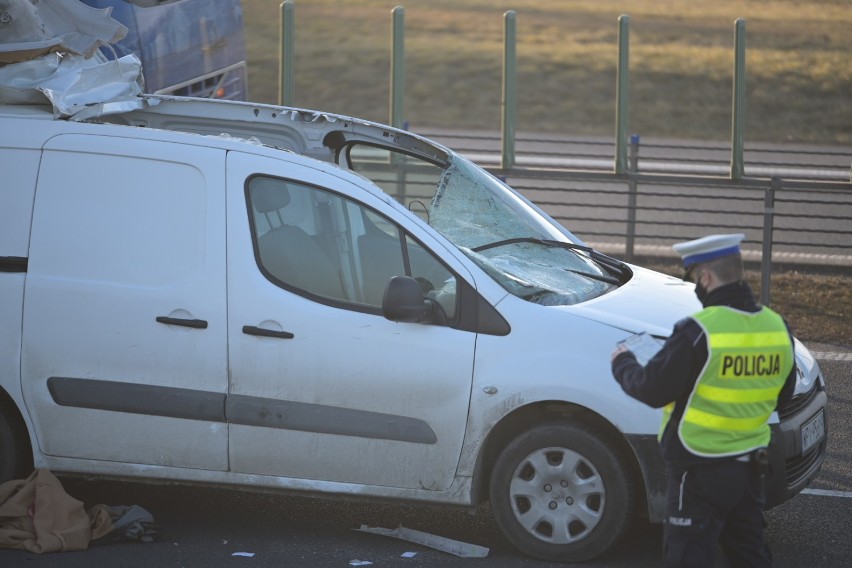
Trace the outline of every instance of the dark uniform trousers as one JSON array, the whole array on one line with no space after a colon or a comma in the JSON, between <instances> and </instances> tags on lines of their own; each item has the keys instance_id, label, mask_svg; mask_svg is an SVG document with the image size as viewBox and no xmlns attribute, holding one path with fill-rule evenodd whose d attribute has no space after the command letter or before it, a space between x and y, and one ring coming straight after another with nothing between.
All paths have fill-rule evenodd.
<instances>
[{"instance_id":1,"label":"dark uniform trousers","mask_svg":"<svg viewBox=\"0 0 852 568\"><path fill-rule=\"evenodd\" d=\"M715 567L715 555L717 543L721 545L731 568L750 567L772 567L772 557L763 537L766 525L763 514L765 499L763 474L753 462L748 463L733 459L682 468L668 463L667 516L665 525L664 554L667 567Z\"/></svg>"}]
</instances>

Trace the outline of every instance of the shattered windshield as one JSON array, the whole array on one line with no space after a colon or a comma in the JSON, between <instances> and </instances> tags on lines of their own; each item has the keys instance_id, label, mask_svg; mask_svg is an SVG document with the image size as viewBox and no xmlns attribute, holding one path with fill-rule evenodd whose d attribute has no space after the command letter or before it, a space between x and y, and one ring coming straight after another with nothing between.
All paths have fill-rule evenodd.
<instances>
[{"instance_id":1,"label":"shattered windshield","mask_svg":"<svg viewBox=\"0 0 852 568\"><path fill-rule=\"evenodd\" d=\"M604 293L613 284L597 278L607 276L592 259L577 251L547 244L566 240L561 232L500 182L469 162L454 156L440 181L430 207L430 225L451 241L508 291L517 296L546 305L564 305L578 303ZM498 245L486 248L491 243Z\"/></svg>"},{"instance_id":2,"label":"shattered windshield","mask_svg":"<svg viewBox=\"0 0 852 568\"><path fill-rule=\"evenodd\" d=\"M386 152L383 157L377 156L377 147L356 146L348 151L349 166L372 180L453 243L505 289L514 295L543 305L568 305L582 302L601 295L620 282L582 247L572 244L551 221L531 207L512 190L490 174L458 155L451 154L445 164L436 165L408 156Z\"/></svg>"}]
</instances>

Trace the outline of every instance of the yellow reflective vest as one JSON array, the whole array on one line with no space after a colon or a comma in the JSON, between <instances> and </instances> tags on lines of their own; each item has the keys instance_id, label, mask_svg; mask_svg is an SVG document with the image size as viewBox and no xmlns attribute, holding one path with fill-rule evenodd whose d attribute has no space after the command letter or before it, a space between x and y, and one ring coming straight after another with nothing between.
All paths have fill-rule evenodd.
<instances>
[{"instance_id":1,"label":"yellow reflective vest","mask_svg":"<svg viewBox=\"0 0 852 568\"><path fill-rule=\"evenodd\" d=\"M704 330L708 346L708 358L696 382L678 426L678 435L684 447L693 454L704 457L720 457L740 455L769 444L771 434L767 421L777 404L778 396L794 364L793 346L787 329L780 315L765 307L753 314L724 306L711 306L692 316ZM665 407L660 436L665 429L674 407L673 402Z\"/></svg>"}]
</instances>

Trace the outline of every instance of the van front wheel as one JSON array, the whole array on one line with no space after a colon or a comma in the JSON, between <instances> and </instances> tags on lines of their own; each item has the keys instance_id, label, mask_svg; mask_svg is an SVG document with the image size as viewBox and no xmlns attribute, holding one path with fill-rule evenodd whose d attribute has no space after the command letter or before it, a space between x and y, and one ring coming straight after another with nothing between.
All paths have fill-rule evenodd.
<instances>
[{"instance_id":1,"label":"van front wheel","mask_svg":"<svg viewBox=\"0 0 852 568\"><path fill-rule=\"evenodd\" d=\"M496 460L491 480L490 494L491 508L497 524L509 541L526 554L544 560L566 562L586 561L603 553L623 534L632 513L633 494L627 468L616 452L587 426L561 421L550 421L536 426L522 433L509 443Z\"/></svg>"}]
</instances>

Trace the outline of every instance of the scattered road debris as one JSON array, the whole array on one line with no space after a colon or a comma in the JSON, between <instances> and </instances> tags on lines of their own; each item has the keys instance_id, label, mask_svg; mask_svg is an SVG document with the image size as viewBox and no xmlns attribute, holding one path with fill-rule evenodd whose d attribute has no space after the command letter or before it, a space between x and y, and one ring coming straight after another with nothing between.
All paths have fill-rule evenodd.
<instances>
[{"instance_id":1,"label":"scattered road debris","mask_svg":"<svg viewBox=\"0 0 852 568\"><path fill-rule=\"evenodd\" d=\"M451 539L399 526L395 529L391 529L379 527L370 527L362 524L360 528L353 530L397 538L426 546L461 557L482 558L487 557L489 552L488 548Z\"/></svg>"},{"instance_id":2,"label":"scattered road debris","mask_svg":"<svg viewBox=\"0 0 852 568\"><path fill-rule=\"evenodd\" d=\"M98 504L87 510L83 502L73 498L66 492L59 479L46 468L38 468L26 478L13 480L0 484L0 549L6 548L22 550L38 554L50 552L86 550L91 546L122 541L153 542L160 532L160 528L154 524L153 516L145 509L136 505L125 505L111 506Z\"/></svg>"}]
</instances>

